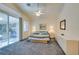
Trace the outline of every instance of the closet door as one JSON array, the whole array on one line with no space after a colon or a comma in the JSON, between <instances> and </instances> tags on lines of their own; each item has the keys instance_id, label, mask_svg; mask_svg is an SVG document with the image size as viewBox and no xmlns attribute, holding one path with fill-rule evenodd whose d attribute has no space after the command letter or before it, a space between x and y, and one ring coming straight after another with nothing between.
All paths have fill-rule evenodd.
<instances>
[{"instance_id":1,"label":"closet door","mask_svg":"<svg viewBox=\"0 0 79 59\"><path fill-rule=\"evenodd\" d=\"M1 12L0 13L0 48L1 48L8 45L8 16L5 14Z\"/></svg>"}]
</instances>

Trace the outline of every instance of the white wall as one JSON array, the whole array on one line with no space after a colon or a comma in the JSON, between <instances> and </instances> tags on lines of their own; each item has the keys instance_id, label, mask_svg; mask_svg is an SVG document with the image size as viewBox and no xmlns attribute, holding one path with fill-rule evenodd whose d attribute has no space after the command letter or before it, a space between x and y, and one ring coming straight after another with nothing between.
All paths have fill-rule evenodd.
<instances>
[{"instance_id":1,"label":"white wall","mask_svg":"<svg viewBox=\"0 0 79 59\"><path fill-rule=\"evenodd\" d=\"M56 20L61 11L64 4L60 4L54 3L56 4L52 3L54 4L47 4L47 6L42 8L45 8L41 11L45 14L41 14L41 16L35 16L34 14L32 22L32 26L36 27L36 31L39 31L39 24L47 24L48 29L50 26L53 26L54 30L56 27L55 23L56 25Z\"/></svg>"},{"instance_id":2,"label":"white wall","mask_svg":"<svg viewBox=\"0 0 79 59\"><path fill-rule=\"evenodd\" d=\"M15 17L20 17L21 16L21 13L19 12L19 10L16 10L17 8L13 6L13 4L2 4L2 3L0 3L0 10L4 12L7 14ZM9 6L10 5L10 6ZM13 7L13 8L12 8ZM16 8L16 9L15 8Z\"/></svg>"},{"instance_id":3,"label":"white wall","mask_svg":"<svg viewBox=\"0 0 79 59\"><path fill-rule=\"evenodd\" d=\"M47 28L49 26L54 26L52 27L56 26L54 25L56 21L54 20L56 19L49 18L45 18L39 17L41 18L37 17L39 18L33 20L32 22L32 26L35 26L36 27L36 31L39 31L39 24L47 24Z\"/></svg>"},{"instance_id":4,"label":"white wall","mask_svg":"<svg viewBox=\"0 0 79 59\"><path fill-rule=\"evenodd\" d=\"M30 35L30 25L31 27L29 18L26 17L26 15L23 15L22 20L22 30L23 34L22 32L22 38L25 39ZM28 31L23 31L24 29L23 30L24 25L23 24L24 22L28 23Z\"/></svg>"},{"instance_id":5,"label":"white wall","mask_svg":"<svg viewBox=\"0 0 79 59\"><path fill-rule=\"evenodd\" d=\"M74 3L70 4L65 4L63 9L56 22L57 22L57 31L56 29L57 35L57 40L60 45L65 52L67 52L66 49L67 49L66 46L66 40L79 40L79 4L74 4L76 3L72 4ZM66 19L66 30L60 30L60 21L63 20ZM64 34L64 36L61 36L61 34Z\"/></svg>"}]
</instances>

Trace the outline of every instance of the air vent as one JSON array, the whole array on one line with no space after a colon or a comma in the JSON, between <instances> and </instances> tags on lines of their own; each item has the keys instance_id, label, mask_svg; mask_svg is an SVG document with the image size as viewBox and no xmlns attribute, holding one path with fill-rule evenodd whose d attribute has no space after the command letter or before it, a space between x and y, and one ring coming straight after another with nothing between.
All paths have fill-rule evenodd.
<instances>
[{"instance_id":1,"label":"air vent","mask_svg":"<svg viewBox=\"0 0 79 59\"><path fill-rule=\"evenodd\" d=\"M31 4L29 3L26 4L27 6L31 6Z\"/></svg>"}]
</instances>

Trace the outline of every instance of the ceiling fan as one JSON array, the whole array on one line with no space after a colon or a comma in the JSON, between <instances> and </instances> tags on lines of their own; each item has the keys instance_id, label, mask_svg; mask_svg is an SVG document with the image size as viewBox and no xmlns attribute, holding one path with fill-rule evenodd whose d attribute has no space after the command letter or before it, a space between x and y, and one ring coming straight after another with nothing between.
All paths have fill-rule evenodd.
<instances>
[{"instance_id":1,"label":"ceiling fan","mask_svg":"<svg viewBox=\"0 0 79 59\"><path fill-rule=\"evenodd\" d=\"M38 11L32 12L37 16L41 16L39 15L44 14L40 8Z\"/></svg>"},{"instance_id":2,"label":"ceiling fan","mask_svg":"<svg viewBox=\"0 0 79 59\"><path fill-rule=\"evenodd\" d=\"M45 14L46 10L45 12L42 7L41 8L39 3L37 3L36 6L36 10L34 10L32 15L41 16L39 15ZM28 3L27 6L32 7L34 7L32 4ZM43 5L42 4L42 6L43 6ZM45 6L44 5L44 7L45 7Z\"/></svg>"},{"instance_id":3,"label":"ceiling fan","mask_svg":"<svg viewBox=\"0 0 79 59\"><path fill-rule=\"evenodd\" d=\"M44 14L46 13L42 11L44 11L42 7L41 8L39 3L37 3L36 7L37 5L37 11L35 11L34 10L33 15L39 16L43 14Z\"/></svg>"}]
</instances>

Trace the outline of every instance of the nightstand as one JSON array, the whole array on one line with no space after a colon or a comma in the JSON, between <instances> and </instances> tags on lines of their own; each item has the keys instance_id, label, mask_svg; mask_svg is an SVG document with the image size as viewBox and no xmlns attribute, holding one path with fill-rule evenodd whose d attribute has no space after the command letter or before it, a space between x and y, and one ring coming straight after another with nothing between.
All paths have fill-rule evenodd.
<instances>
[{"instance_id":1,"label":"nightstand","mask_svg":"<svg viewBox=\"0 0 79 59\"><path fill-rule=\"evenodd\" d=\"M50 40L53 41L55 40L55 34L53 33L49 33Z\"/></svg>"}]
</instances>

